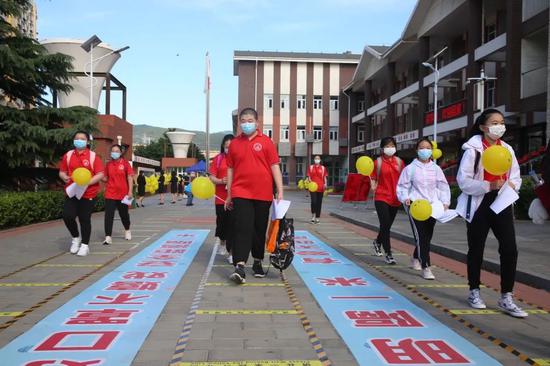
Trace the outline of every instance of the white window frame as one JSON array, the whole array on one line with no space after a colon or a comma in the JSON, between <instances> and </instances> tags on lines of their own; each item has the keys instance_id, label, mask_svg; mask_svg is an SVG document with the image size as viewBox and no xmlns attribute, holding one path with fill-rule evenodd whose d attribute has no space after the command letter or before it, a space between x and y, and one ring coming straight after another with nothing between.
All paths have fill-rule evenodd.
<instances>
[{"instance_id":1,"label":"white window frame","mask_svg":"<svg viewBox=\"0 0 550 366\"><path fill-rule=\"evenodd\" d=\"M313 132L314 140L317 141L322 141L323 130L322 127L314 127Z\"/></svg>"},{"instance_id":2,"label":"white window frame","mask_svg":"<svg viewBox=\"0 0 550 366\"><path fill-rule=\"evenodd\" d=\"M280 141L285 142L289 141L290 133L289 127L287 126L283 126L285 127L281 127L281 132Z\"/></svg>"},{"instance_id":3,"label":"white window frame","mask_svg":"<svg viewBox=\"0 0 550 366\"><path fill-rule=\"evenodd\" d=\"M329 140L332 141L338 141L338 134L339 132L337 128L331 128L329 131Z\"/></svg>"},{"instance_id":4,"label":"white window frame","mask_svg":"<svg viewBox=\"0 0 550 366\"><path fill-rule=\"evenodd\" d=\"M306 109L306 104L307 98L306 100L306 95L297 95L297 109Z\"/></svg>"},{"instance_id":5,"label":"white window frame","mask_svg":"<svg viewBox=\"0 0 550 366\"><path fill-rule=\"evenodd\" d=\"M269 137L269 138L273 138L273 133L272 126L264 126L263 130L263 134Z\"/></svg>"},{"instance_id":6,"label":"white window frame","mask_svg":"<svg viewBox=\"0 0 550 366\"><path fill-rule=\"evenodd\" d=\"M280 105L282 110L290 108L289 107L289 95L281 95Z\"/></svg>"},{"instance_id":7,"label":"white window frame","mask_svg":"<svg viewBox=\"0 0 550 366\"><path fill-rule=\"evenodd\" d=\"M357 130L357 141L360 142L365 142L365 128L363 127L359 127Z\"/></svg>"},{"instance_id":8,"label":"white window frame","mask_svg":"<svg viewBox=\"0 0 550 366\"><path fill-rule=\"evenodd\" d=\"M358 100L357 105L357 109L359 113L365 111L365 101L363 100Z\"/></svg>"},{"instance_id":9,"label":"white window frame","mask_svg":"<svg viewBox=\"0 0 550 366\"><path fill-rule=\"evenodd\" d=\"M273 95L271 94L265 94L264 99L265 97L265 105L266 109L273 109Z\"/></svg>"},{"instance_id":10,"label":"white window frame","mask_svg":"<svg viewBox=\"0 0 550 366\"><path fill-rule=\"evenodd\" d=\"M331 111L335 111L339 110L339 97L337 96L331 96L330 99L330 109Z\"/></svg>"},{"instance_id":11,"label":"white window frame","mask_svg":"<svg viewBox=\"0 0 550 366\"><path fill-rule=\"evenodd\" d=\"M305 142L306 140L306 133L305 126L303 125L299 126L297 126L296 142Z\"/></svg>"},{"instance_id":12,"label":"white window frame","mask_svg":"<svg viewBox=\"0 0 550 366\"><path fill-rule=\"evenodd\" d=\"M314 96L313 103L313 109L322 109L323 107L323 101L322 96Z\"/></svg>"}]
</instances>

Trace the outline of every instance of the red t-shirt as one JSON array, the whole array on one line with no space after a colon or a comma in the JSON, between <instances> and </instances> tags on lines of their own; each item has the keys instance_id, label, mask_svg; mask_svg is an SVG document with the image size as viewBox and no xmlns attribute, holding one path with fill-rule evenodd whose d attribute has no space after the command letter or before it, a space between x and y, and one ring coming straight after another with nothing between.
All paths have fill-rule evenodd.
<instances>
[{"instance_id":1,"label":"red t-shirt","mask_svg":"<svg viewBox=\"0 0 550 366\"><path fill-rule=\"evenodd\" d=\"M227 159L226 154L222 153L216 156L213 160L210 166L209 171L210 174L219 179L227 178ZM226 184L215 184L216 195L215 204L218 205L223 205L227 197L227 193Z\"/></svg>"},{"instance_id":2,"label":"red t-shirt","mask_svg":"<svg viewBox=\"0 0 550 366\"><path fill-rule=\"evenodd\" d=\"M329 176L328 175L327 168L322 165L314 165L316 164L309 166L308 175L309 179L317 184L318 187L317 192L324 192L325 188L324 184L325 180L325 177Z\"/></svg>"},{"instance_id":3,"label":"red t-shirt","mask_svg":"<svg viewBox=\"0 0 550 366\"><path fill-rule=\"evenodd\" d=\"M99 156L96 155L93 165L91 168L90 150L86 148L86 149L79 152L77 149L73 150L69 164L67 164L67 153L63 155L60 164L60 171L67 173L70 177L75 169L82 167L86 168L91 171L92 175L93 176L104 171L103 164ZM100 187L99 183L88 186L82 198L89 199L95 198L100 191ZM65 189L72 183L72 179L65 185Z\"/></svg>"},{"instance_id":4,"label":"red t-shirt","mask_svg":"<svg viewBox=\"0 0 550 366\"><path fill-rule=\"evenodd\" d=\"M112 160L107 163L105 171L105 177L107 177L107 181L105 189L105 198L113 200L122 200L128 193L129 188L128 185L127 177L134 175L133 169L129 162L122 158L117 159L119 160Z\"/></svg>"},{"instance_id":5,"label":"red t-shirt","mask_svg":"<svg viewBox=\"0 0 550 366\"><path fill-rule=\"evenodd\" d=\"M404 166L403 162L399 166L398 158L394 156L390 157L382 156L382 162L380 170L380 174L377 178L378 166L378 158L374 162L374 168L371 177L373 180L377 180L377 186L374 197L374 201L381 201L386 203L391 206L397 207L401 205L401 204L397 198L396 189L400 174Z\"/></svg>"},{"instance_id":6,"label":"red t-shirt","mask_svg":"<svg viewBox=\"0 0 550 366\"><path fill-rule=\"evenodd\" d=\"M279 157L274 145L270 138L257 131L257 135L251 139L243 133L232 141L227 156L227 163L228 167L233 169L233 180L231 188L233 198L241 198L258 200L271 202L273 199L273 178L271 166L279 163Z\"/></svg>"},{"instance_id":7,"label":"red t-shirt","mask_svg":"<svg viewBox=\"0 0 550 366\"><path fill-rule=\"evenodd\" d=\"M484 180L490 182L494 182L500 180L507 180L507 174L499 175L501 176L494 175L490 173L486 170L484 168ZM482 141L484 151L491 146L487 140L484 137ZM496 145L501 145L501 141L499 138L496 142Z\"/></svg>"}]
</instances>

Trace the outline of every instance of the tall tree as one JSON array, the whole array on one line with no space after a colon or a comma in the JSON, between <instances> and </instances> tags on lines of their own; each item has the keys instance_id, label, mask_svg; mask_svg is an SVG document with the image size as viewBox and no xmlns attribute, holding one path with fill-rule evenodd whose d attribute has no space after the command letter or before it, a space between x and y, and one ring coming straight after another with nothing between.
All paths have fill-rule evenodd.
<instances>
[{"instance_id":1,"label":"tall tree","mask_svg":"<svg viewBox=\"0 0 550 366\"><path fill-rule=\"evenodd\" d=\"M0 0L0 72L2 76L0 80L0 168L13 168L30 165L37 159L47 163L57 160L62 152L69 146L72 133L78 129L82 129L92 132L97 131L97 111L88 107L54 108L46 98L49 89L65 94L73 89L69 84L72 68L72 57L61 54L48 54L45 48L34 39L26 36L8 22L8 17L20 17L30 6L30 0Z\"/></svg>"}]
</instances>

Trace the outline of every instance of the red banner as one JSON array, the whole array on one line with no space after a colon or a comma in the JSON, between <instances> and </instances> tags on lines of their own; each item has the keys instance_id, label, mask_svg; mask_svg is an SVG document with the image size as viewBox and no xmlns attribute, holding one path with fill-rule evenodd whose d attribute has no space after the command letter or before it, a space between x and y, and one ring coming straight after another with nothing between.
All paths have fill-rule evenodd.
<instances>
[{"instance_id":1,"label":"red banner","mask_svg":"<svg viewBox=\"0 0 550 366\"><path fill-rule=\"evenodd\" d=\"M370 177L355 173L350 173L347 178L346 184L342 201L345 202L353 202L366 201L370 190Z\"/></svg>"}]
</instances>

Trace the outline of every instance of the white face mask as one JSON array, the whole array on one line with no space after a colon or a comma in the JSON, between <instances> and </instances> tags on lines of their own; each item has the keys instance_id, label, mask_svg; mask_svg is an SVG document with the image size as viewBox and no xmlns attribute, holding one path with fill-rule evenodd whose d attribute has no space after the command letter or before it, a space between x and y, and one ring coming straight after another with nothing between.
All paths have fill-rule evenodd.
<instances>
[{"instance_id":1,"label":"white face mask","mask_svg":"<svg viewBox=\"0 0 550 366\"><path fill-rule=\"evenodd\" d=\"M385 147L384 149L383 147L383 152L385 155L392 156L396 153L396 148L394 147Z\"/></svg>"},{"instance_id":2,"label":"white face mask","mask_svg":"<svg viewBox=\"0 0 550 366\"><path fill-rule=\"evenodd\" d=\"M318 165L318 163L319 165L321 161L319 159L315 159L314 162L314 163Z\"/></svg>"},{"instance_id":3,"label":"white face mask","mask_svg":"<svg viewBox=\"0 0 550 366\"><path fill-rule=\"evenodd\" d=\"M499 125L492 125L488 127L488 133L491 138L496 140L497 139L501 138L504 134L506 130L506 126L502 124L497 124Z\"/></svg>"}]
</instances>

